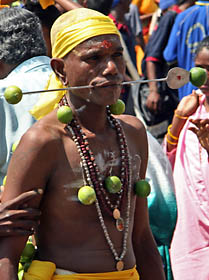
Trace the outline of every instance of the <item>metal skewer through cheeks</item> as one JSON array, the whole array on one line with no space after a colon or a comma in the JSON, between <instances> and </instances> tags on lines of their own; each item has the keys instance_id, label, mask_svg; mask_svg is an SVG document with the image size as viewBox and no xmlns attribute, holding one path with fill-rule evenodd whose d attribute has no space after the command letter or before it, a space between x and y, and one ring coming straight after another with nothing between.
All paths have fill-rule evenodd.
<instances>
[{"instance_id":1,"label":"metal skewer through cheeks","mask_svg":"<svg viewBox=\"0 0 209 280\"><path fill-rule=\"evenodd\" d=\"M118 85L118 86L129 85L145 83L152 82L161 82L166 81L166 82L168 86L169 87L173 89L177 89L181 87L190 81L190 72L186 70L179 67L174 67L168 71L167 77L163 78L148 80L139 80L123 82L119 84ZM91 89L96 88L96 86L86 85L84 86L78 86L63 88L44 90L35 91L23 92L23 94L35 94L40 93L57 91L70 90L87 89ZM4 95L0 95L0 97L2 96Z\"/></svg>"}]
</instances>

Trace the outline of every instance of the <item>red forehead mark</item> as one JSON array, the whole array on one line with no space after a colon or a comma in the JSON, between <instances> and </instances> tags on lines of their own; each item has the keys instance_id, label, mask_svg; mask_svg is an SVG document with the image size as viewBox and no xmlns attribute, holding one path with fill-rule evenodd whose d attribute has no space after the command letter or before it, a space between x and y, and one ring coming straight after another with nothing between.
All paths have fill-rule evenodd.
<instances>
[{"instance_id":1,"label":"red forehead mark","mask_svg":"<svg viewBox=\"0 0 209 280\"><path fill-rule=\"evenodd\" d=\"M181 80L181 76L180 75L176 77L178 78L176 79Z\"/></svg>"},{"instance_id":2,"label":"red forehead mark","mask_svg":"<svg viewBox=\"0 0 209 280\"><path fill-rule=\"evenodd\" d=\"M112 43L106 40L105 40L101 43L101 47L103 47L107 49L108 48L112 47Z\"/></svg>"}]
</instances>

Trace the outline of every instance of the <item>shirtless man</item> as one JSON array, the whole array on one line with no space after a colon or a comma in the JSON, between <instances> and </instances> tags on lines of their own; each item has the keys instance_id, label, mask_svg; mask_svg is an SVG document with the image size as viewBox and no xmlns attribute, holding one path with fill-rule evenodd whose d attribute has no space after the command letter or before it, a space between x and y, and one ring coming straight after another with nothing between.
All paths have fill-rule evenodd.
<instances>
[{"instance_id":1,"label":"shirtless man","mask_svg":"<svg viewBox=\"0 0 209 280\"><path fill-rule=\"evenodd\" d=\"M61 82L65 86L93 85L91 89L74 90L67 93L61 102L70 105L74 116L72 121L68 125L58 122L56 108L33 125L22 138L12 158L8 169L5 189L2 200L4 202L15 197L21 193L38 187L43 189L43 195L41 199L34 199L28 206L41 209L42 213L36 236L38 249L35 260L25 275L25 279L56 279L56 275L63 274L69 279L89 279L93 276L97 279L113 279L137 279L150 279L161 280L165 279L161 259L150 230L146 198L137 197L134 192L134 183L145 177L148 153L146 131L142 123L135 117L126 115L114 116L108 114L106 107L116 102L121 92L121 85L125 72L123 53L117 29L110 19L102 14L92 10L81 8L66 13L57 19L52 28L51 34L52 44L52 57L51 64L57 79L49 82L54 85ZM17 279L17 268L19 259L27 239L23 237L11 237L0 240L0 279L9 280ZM94 188L96 195L96 201L90 205L84 205L78 201L78 190L85 185L89 185ZM104 181L108 176L117 176L121 179L122 187L121 192L112 194L105 190Z\"/></svg>"}]
</instances>

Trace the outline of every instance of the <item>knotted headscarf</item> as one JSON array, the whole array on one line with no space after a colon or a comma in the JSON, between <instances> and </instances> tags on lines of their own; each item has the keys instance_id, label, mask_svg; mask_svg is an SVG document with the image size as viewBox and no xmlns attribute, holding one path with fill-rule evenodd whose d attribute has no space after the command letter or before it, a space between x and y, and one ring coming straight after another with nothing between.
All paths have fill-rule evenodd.
<instances>
[{"instance_id":1,"label":"knotted headscarf","mask_svg":"<svg viewBox=\"0 0 209 280\"><path fill-rule=\"evenodd\" d=\"M66 55L78 45L86 40L96 36L110 34L115 34L119 36L118 29L110 18L97 11L85 8L78 8L65 13L58 18L54 23L51 30L52 57L61 58L65 57ZM30 112L36 119L39 119L50 112L55 108L56 108L60 100L67 91L58 91L56 92L51 92L43 93L39 101ZM54 72L51 76L46 89L63 88L63 85Z\"/></svg>"}]
</instances>

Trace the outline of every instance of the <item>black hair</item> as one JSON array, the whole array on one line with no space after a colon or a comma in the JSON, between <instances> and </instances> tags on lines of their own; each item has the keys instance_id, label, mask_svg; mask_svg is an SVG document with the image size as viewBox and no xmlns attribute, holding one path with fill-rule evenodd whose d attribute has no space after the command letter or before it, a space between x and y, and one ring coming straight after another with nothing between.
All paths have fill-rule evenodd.
<instances>
[{"instance_id":1,"label":"black hair","mask_svg":"<svg viewBox=\"0 0 209 280\"><path fill-rule=\"evenodd\" d=\"M4 8L0 10L0 58L4 63L11 64L19 64L26 60L35 56L46 55L46 47L42 32L41 25L38 17L33 13L25 9L16 7L12 7L10 8Z\"/></svg>"},{"instance_id":2,"label":"black hair","mask_svg":"<svg viewBox=\"0 0 209 280\"><path fill-rule=\"evenodd\" d=\"M87 0L87 6L89 9L93 9L102 13L106 15L108 15L110 13L113 1L114 0Z\"/></svg>"},{"instance_id":3,"label":"black hair","mask_svg":"<svg viewBox=\"0 0 209 280\"><path fill-rule=\"evenodd\" d=\"M181 5L185 3L194 4L195 2L195 0L178 0L177 3L177 5Z\"/></svg>"},{"instance_id":4,"label":"black hair","mask_svg":"<svg viewBox=\"0 0 209 280\"><path fill-rule=\"evenodd\" d=\"M199 42L195 52L195 57L201 52L203 48L205 48L209 49L209 36L206 36L203 40Z\"/></svg>"},{"instance_id":5,"label":"black hair","mask_svg":"<svg viewBox=\"0 0 209 280\"><path fill-rule=\"evenodd\" d=\"M48 6L46 9L42 9L42 8L38 1L35 1L27 0L25 6L26 9L37 15L40 20L42 25L44 25L50 30L54 22L61 14L59 10L53 5Z\"/></svg>"}]
</instances>

